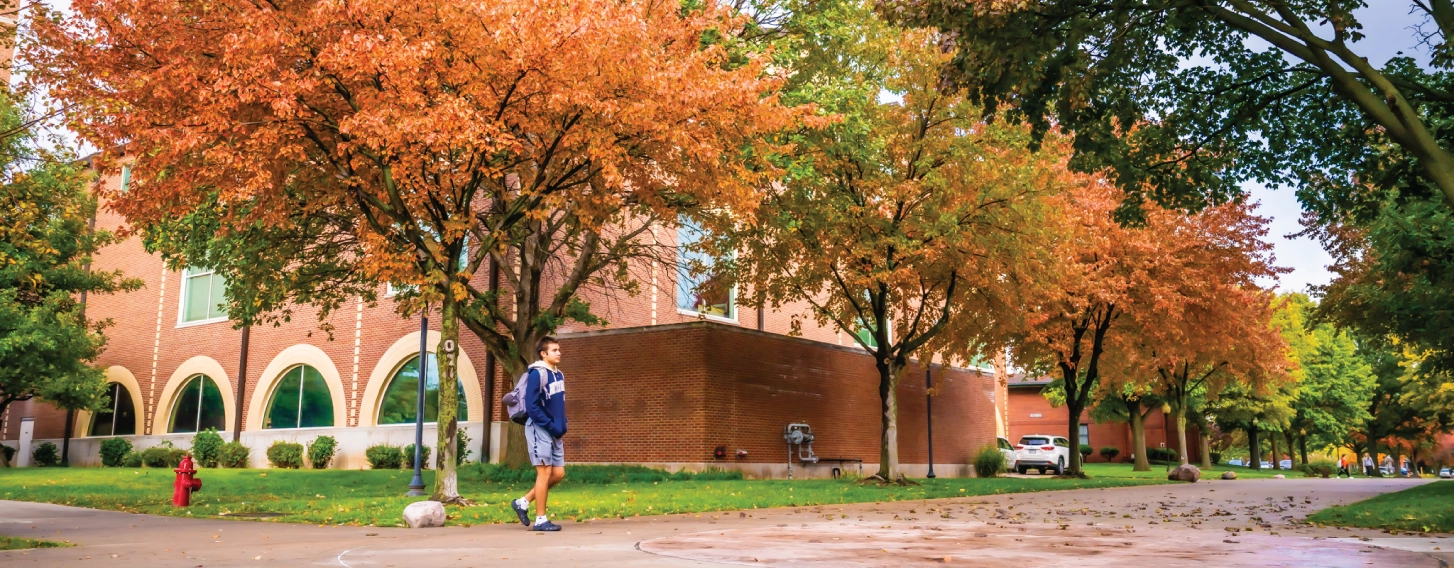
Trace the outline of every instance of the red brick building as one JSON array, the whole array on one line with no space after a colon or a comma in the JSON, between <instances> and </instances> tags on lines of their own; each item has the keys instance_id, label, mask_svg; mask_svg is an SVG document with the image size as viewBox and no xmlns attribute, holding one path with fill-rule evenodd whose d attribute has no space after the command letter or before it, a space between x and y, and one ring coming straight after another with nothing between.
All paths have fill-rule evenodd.
<instances>
[{"instance_id":1,"label":"red brick building","mask_svg":"<svg viewBox=\"0 0 1454 568\"><path fill-rule=\"evenodd\" d=\"M589 330L576 323L561 330L571 429L566 439L567 461L645 463L688 468L719 467L740 469L757 476L783 475L788 469L783 429L788 423L807 422L816 434L816 455L865 461L865 472L875 472L879 448L877 380L872 360L845 334L803 321L801 338L787 336L802 313L787 309L760 314L731 298L702 298L687 288L690 278L671 266L643 267L642 292L634 296L595 290L586 298L612 326ZM332 334L321 331L314 311L299 308L289 323L251 329L243 362L243 335L217 306L224 283L206 270L171 271L133 237L101 251L93 265L96 270L116 269L145 282L140 291L89 298L88 317L112 319L108 347L100 359L114 393L109 411L75 416L69 458L73 465L98 465L100 441L116 434L130 439L138 450L166 441L189 448L193 432L213 425L229 440L234 430L252 450L254 466L266 467L265 448L275 440L307 442L319 435L335 436L341 451L333 467L366 468L363 452L369 445L413 443L412 408L420 343L420 319L399 317L387 295L374 306L355 300L331 315ZM934 401L936 474L968 476L970 455L1000 434L1007 401L1003 386L986 371L935 367L934 375L944 386ZM503 422L497 401L514 382L497 371L492 392L487 392L486 351L474 335L464 332L460 365L463 421L475 460L488 439L491 461L498 459ZM901 459L909 476L924 472L928 460L923 369L909 369L898 393ZM49 441L61 447L66 413L37 401L12 404L0 421L0 442L19 447ZM103 208L96 221L99 228L120 229L125 221ZM824 476L835 463L793 467L798 475ZM425 343L432 354L438 341L437 320L432 319ZM675 240L677 231L665 227L655 237ZM433 424L426 426L425 441L433 446ZM403 401L408 401L407 424L399 418ZM104 183L124 184L125 173ZM727 458L714 457L716 448L725 447Z\"/></svg>"},{"instance_id":2,"label":"red brick building","mask_svg":"<svg viewBox=\"0 0 1454 568\"><path fill-rule=\"evenodd\" d=\"M1008 392L1010 417L1008 421L1009 440L1014 443L1023 435L1040 434L1066 436L1068 432L1069 412L1065 406L1053 407L1041 392L1052 380L1045 377L1027 377L1021 373L1008 379ZM1092 447L1092 454L1085 460L1090 463L1107 461L1099 454L1101 447L1115 447L1120 451L1113 461L1124 462L1133 460L1133 445L1130 425L1122 422L1099 423L1090 417L1090 413L1087 409L1081 417L1079 432L1081 444ZM1167 418L1159 408L1146 417L1144 426L1147 448L1167 447L1177 448L1175 427L1167 428ZM1187 425L1187 442L1191 462L1198 463L1200 454L1200 433L1195 425Z\"/></svg>"}]
</instances>

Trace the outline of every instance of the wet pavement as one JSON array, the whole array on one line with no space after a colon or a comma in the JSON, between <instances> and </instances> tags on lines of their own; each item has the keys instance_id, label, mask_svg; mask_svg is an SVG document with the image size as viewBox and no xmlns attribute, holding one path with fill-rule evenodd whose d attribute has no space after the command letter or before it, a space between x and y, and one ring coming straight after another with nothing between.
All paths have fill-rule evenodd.
<instances>
[{"instance_id":1,"label":"wet pavement","mask_svg":"<svg viewBox=\"0 0 1454 568\"><path fill-rule=\"evenodd\" d=\"M21 566L500 566L540 563L591 566L1016 566L1176 566L1194 563L1221 566L1445 566L1454 561L1454 535L1391 534L1382 531L1307 526L1298 521L1319 509L1406 488L1427 480L1377 479L1202 480L1192 484L1049 492L922 501L772 509L562 523L566 530L553 534L531 533L516 524L423 530L326 526L148 516L0 500L0 534L76 542L75 548L0 552L0 566Z\"/></svg>"}]
</instances>

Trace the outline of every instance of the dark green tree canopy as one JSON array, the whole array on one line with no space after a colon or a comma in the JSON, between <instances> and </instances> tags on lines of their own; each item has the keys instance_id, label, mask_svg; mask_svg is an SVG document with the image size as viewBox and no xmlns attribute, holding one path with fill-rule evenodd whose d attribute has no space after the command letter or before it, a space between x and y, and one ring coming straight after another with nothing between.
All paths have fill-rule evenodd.
<instances>
[{"instance_id":1,"label":"dark green tree canopy","mask_svg":"<svg viewBox=\"0 0 1454 568\"><path fill-rule=\"evenodd\" d=\"M1366 5L1363 0L1334 0L1325 2L1222 0L1053 0L1011 1L880 0L879 9L903 24L936 26L952 34L956 59L946 78L966 88L972 101L983 104L988 117L1005 110L1010 118L1030 121L1041 134L1056 127L1075 133L1078 169L1107 171L1131 197L1122 213L1136 215L1135 201L1149 196L1165 205L1193 209L1238 195L1240 183L1251 180L1339 196L1354 190L1355 173L1374 167L1384 145L1403 147L1429 185L1454 198L1454 159L1425 115L1430 105L1448 105L1454 98L1447 70L1453 60L1445 36L1454 26L1454 10L1446 0L1381 3L1424 13L1433 69L1423 69L1407 58L1396 58L1377 69L1360 53L1370 42L1410 41L1410 37L1365 37L1354 12Z\"/></svg>"}]
</instances>

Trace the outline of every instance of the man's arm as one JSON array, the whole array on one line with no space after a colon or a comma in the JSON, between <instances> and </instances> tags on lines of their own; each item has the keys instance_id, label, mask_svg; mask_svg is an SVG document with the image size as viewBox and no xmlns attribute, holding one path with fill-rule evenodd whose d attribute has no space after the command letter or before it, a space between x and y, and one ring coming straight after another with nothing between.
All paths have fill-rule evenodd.
<instances>
[{"instance_id":1,"label":"man's arm","mask_svg":"<svg viewBox=\"0 0 1454 568\"><path fill-rule=\"evenodd\" d=\"M542 398L541 374L536 368L532 368L527 371L525 394L525 408L528 416L534 424L548 430L551 426L551 418L544 410L544 402Z\"/></svg>"}]
</instances>

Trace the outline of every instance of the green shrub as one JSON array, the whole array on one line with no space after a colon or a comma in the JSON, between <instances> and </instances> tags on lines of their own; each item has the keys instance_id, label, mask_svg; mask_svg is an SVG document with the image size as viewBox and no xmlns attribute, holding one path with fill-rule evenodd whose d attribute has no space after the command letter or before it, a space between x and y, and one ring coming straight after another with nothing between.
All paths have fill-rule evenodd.
<instances>
[{"instance_id":1,"label":"green shrub","mask_svg":"<svg viewBox=\"0 0 1454 568\"><path fill-rule=\"evenodd\" d=\"M239 441L234 441L223 444L219 450L219 465L224 468L235 468L239 469L249 467L251 450Z\"/></svg>"},{"instance_id":2,"label":"green shrub","mask_svg":"<svg viewBox=\"0 0 1454 568\"><path fill-rule=\"evenodd\" d=\"M1078 450L1082 457L1082 461L1090 456L1093 452L1092 448L1088 445L1080 445Z\"/></svg>"},{"instance_id":3,"label":"green shrub","mask_svg":"<svg viewBox=\"0 0 1454 568\"><path fill-rule=\"evenodd\" d=\"M975 455L974 462L974 468L977 476L983 478L994 477L1006 471L1007 464L1003 453L995 446L985 446Z\"/></svg>"},{"instance_id":4,"label":"green shrub","mask_svg":"<svg viewBox=\"0 0 1454 568\"><path fill-rule=\"evenodd\" d=\"M380 444L367 448L365 454L366 459L369 464L371 469L401 469L404 459L400 447Z\"/></svg>"},{"instance_id":5,"label":"green shrub","mask_svg":"<svg viewBox=\"0 0 1454 568\"><path fill-rule=\"evenodd\" d=\"M1103 447L1099 450L1099 454L1108 461L1113 460L1118 455L1120 451L1117 447L1111 446Z\"/></svg>"},{"instance_id":6,"label":"green shrub","mask_svg":"<svg viewBox=\"0 0 1454 568\"><path fill-rule=\"evenodd\" d=\"M303 444L279 441L274 442L267 450L266 455L271 466L275 468L298 469L303 466L304 458L304 449Z\"/></svg>"},{"instance_id":7,"label":"green shrub","mask_svg":"<svg viewBox=\"0 0 1454 568\"><path fill-rule=\"evenodd\" d=\"M128 454L132 453L133 445L130 441L122 438L110 438L101 442L99 451L103 466L108 467L117 467L122 465L123 460Z\"/></svg>"},{"instance_id":8,"label":"green shrub","mask_svg":"<svg viewBox=\"0 0 1454 568\"><path fill-rule=\"evenodd\" d=\"M1147 452L1147 456L1150 461L1159 462L1178 461L1178 453L1176 449L1172 448L1148 448Z\"/></svg>"},{"instance_id":9,"label":"green shrub","mask_svg":"<svg viewBox=\"0 0 1454 568\"><path fill-rule=\"evenodd\" d=\"M208 429L198 433L194 436L192 446L192 454L197 466L204 468L217 468L220 457L220 449L224 442L214 427Z\"/></svg>"},{"instance_id":10,"label":"green shrub","mask_svg":"<svg viewBox=\"0 0 1454 568\"><path fill-rule=\"evenodd\" d=\"M1306 477L1316 477L1329 478L1337 472L1337 463L1327 460L1317 460L1304 465L1300 468Z\"/></svg>"},{"instance_id":11,"label":"green shrub","mask_svg":"<svg viewBox=\"0 0 1454 568\"><path fill-rule=\"evenodd\" d=\"M1208 453L1213 464L1217 464L1221 463L1222 453L1218 451L1212 451Z\"/></svg>"},{"instance_id":12,"label":"green shrub","mask_svg":"<svg viewBox=\"0 0 1454 568\"><path fill-rule=\"evenodd\" d=\"M331 461L336 454L337 444L336 440L330 436L318 436L315 440L308 445L307 453L310 464L313 469L327 469Z\"/></svg>"},{"instance_id":13,"label":"green shrub","mask_svg":"<svg viewBox=\"0 0 1454 568\"><path fill-rule=\"evenodd\" d=\"M6 464L10 463L14 456L19 451L15 448L8 445L0 444L0 452L3 452L3 459Z\"/></svg>"},{"instance_id":14,"label":"green shrub","mask_svg":"<svg viewBox=\"0 0 1454 568\"><path fill-rule=\"evenodd\" d=\"M187 452L174 446L170 441L164 441L157 445L146 449L141 452L141 461L146 467L161 468L176 468Z\"/></svg>"},{"instance_id":15,"label":"green shrub","mask_svg":"<svg viewBox=\"0 0 1454 568\"><path fill-rule=\"evenodd\" d=\"M35 465L43 467L55 466L59 464L60 460L59 450L55 444L50 442L45 442L38 445L32 452L32 460Z\"/></svg>"},{"instance_id":16,"label":"green shrub","mask_svg":"<svg viewBox=\"0 0 1454 568\"><path fill-rule=\"evenodd\" d=\"M565 481L572 483L602 485L631 482L714 481L738 480L743 479L741 472L723 470L714 468L699 472L679 471L674 473L637 465L578 465L570 468ZM460 474L478 482L508 484L519 484L534 483L536 474L531 466L510 467L500 464L476 463L470 468L462 469Z\"/></svg>"},{"instance_id":17,"label":"green shrub","mask_svg":"<svg viewBox=\"0 0 1454 568\"><path fill-rule=\"evenodd\" d=\"M415 453L414 445L410 444L403 448L401 454L403 460L400 467L404 469L413 469ZM431 450L430 446L424 445L422 451L420 462L422 469L429 469Z\"/></svg>"},{"instance_id":18,"label":"green shrub","mask_svg":"<svg viewBox=\"0 0 1454 568\"><path fill-rule=\"evenodd\" d=\"M128 468L139 468L143 466L143 462L142 455L137 452L133 451L126 454L121 460L120 466Z\"/></svg>"},{"instance_id":19,"label":"green shrub","mask_svg":"<svg viewBox=\"0 0 1454 568\"><path fill-rule=\"evenodd\" d=\"M465 459L469 452L469 443L472 441L465 430L462 428L457 431L456 440L456 465L459 466L464 464L469 460Z\"/></svg>"}]
</instances>

